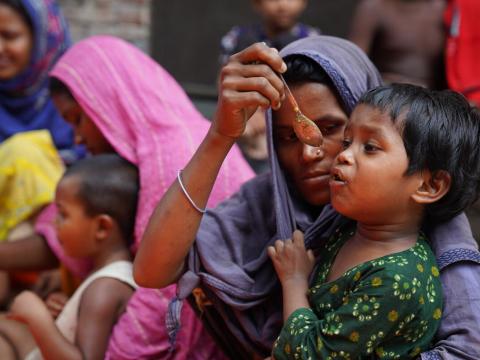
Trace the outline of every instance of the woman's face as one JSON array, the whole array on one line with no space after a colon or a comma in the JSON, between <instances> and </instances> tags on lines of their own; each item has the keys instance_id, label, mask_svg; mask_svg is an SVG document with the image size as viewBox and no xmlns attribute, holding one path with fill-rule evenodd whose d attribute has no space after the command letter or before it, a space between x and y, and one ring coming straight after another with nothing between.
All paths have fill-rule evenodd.
<instances>
[{"instance_id":1,"label":"woman's face","mask_svg":"<svg viewBox=\"0 0 480 360\"><path fill-rule=\"evenodd\" d=\"M33 35L29 26L18 12L9 6L4 4L0 4L0 80L8 80L13 78L21 73L27 68L30 62L33 45Z\"/></svg>"},{"instance_id":2,"label":"woman's face","mask_svg":"<svg viewBox=\"0 0 480 360\"><path fill-rule=\"evenodd\" d=\"M295 116L293 109L288 101L284 101L281 108L273 113L273 131L276 150L280 164L284 171L290 184L293 185L295 191L310 205L319 206L327 204L330 200L329 180L330 176L330 169L337 154L342 150L343 132L348 120L348 118L333 92L323 84L311 82L306 82L292 86L291 89L296 100L303 113L317 124L321 130L324 137L324 141L322 147L313 147L306 145L299 141L294 132L292 126Z\"/></svg>"},{"instance_id":3,"label":"woman's face","mask_svg":"<svg viewBox=\"0 0 480 360\"><path fill-rule=\"evenodd\" d=\"M52 99L57 109L63 118L73 127L75 135L75 143L80 144L84 144L89 152L94 155L104 153L112 153L116 151L113 148L93 122L87 115L76 101L68 95L64 94L52 94Z\"/></svg>"}]
</instances>

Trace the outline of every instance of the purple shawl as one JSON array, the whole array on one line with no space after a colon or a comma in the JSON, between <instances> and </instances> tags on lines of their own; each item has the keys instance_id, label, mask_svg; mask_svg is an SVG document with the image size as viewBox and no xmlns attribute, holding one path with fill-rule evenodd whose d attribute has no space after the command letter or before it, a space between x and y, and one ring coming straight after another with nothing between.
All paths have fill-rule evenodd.
<instances>
[{"instance_id":1,"label":"purple shawl","mask_svg":"<svg viewBox=\"0 0 480 360\"><path fill-rule=\"evenodd\" d=\"M235 196L219 205L216 209L207 212L202 221L194 246L189 254L187 271L178 283L178 296L185 299L194 287L200 284L215 308L205 312L206 325L219 341L219 336L232 350L234 338L237 343L236 358L249 357L253 352L267 357L282 325L282 305L280 284L265 249L276 240L289 238L296 226L304 231L307 246L315 250L320 249L325 238L339 225L340 217L330 206L326 206L316 218L295 202L295 194L288 187L276 156L272 138L271 112L268 116L268 133L271 173L260 176L245 184ZM304 55L318 63L330 77L342 100L348 115L363 92L380 84L381 78L373 65L358 47L343 39L326 36L315 36L294 42L280 51L283 57L291 55ZM209 311L216 311L216 320L209 320Z\"/></svg>"},{"instance_id":2,"label":"purple shawl","mask_svg":"<svg viewBox=\"0 0 480 360\"><path fill-rule=\"evenodd\" d=\"M226 352L235 358L252 358L252 354L268 356L282 325L282 301L280 285L265 249L276 240L290 237L296 226L305 232L306 245L317 253L322 249L323 242L340 223L340 216L329 206L325 206L316 218L301 208L295 200L295 192L288 188L277 159L272 139L271 112L268 116L268 131L270 160L272 172L258 177L245 184L236 195L205 215L197 235L196 242L189 255L187 271L179 282L178 293L180 299L188 296L193 287L200 285L215 306L206 307L202 316L204 324ZM480 253L471 232L466 216L462 213L450 221L431 229L426 229L439 263L444 291L444 316L439 330L435 349L421 356L425 359L444 353L452 355L462 353L477 354L480 301L478 275L480 271ZM349 114L363 92L380 84L381 80L375 68L362 51L350 42L333 37L319 36L296 41L285 48L281 53L283 57L296 54L308 56L319 64L331 78ZM458 300L458 290L461 294L462 304L468 304L459 311Z\"/></svg>"}]
</instances>

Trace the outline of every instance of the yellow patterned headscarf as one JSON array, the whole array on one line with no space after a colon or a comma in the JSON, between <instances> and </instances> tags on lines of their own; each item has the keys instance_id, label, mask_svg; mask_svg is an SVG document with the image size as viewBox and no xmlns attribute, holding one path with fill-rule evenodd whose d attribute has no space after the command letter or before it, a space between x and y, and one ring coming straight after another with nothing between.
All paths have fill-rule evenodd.
<instances>
[{"instance_id":1,"label":"yellow patterned headscarf","mask_svg":"<svg viewBox=\"0 0 480 360\"><path fill-rule=\"evenodd\" d=\"M40 130L16 134L0 144L0 241L4 241L13 228L33 215L44 206L53 201L56 185L64 171L64 166L53 143L50 133L46 130Z\"/></svg>"}]
</instances>

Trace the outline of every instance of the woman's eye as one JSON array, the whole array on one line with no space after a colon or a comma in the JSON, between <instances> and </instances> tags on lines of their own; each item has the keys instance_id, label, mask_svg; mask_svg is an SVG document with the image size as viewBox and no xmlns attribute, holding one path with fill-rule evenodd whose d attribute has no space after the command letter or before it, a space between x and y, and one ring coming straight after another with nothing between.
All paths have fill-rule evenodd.
<instances>
[{"instance_id":1,"label":"woman's eye","mask_svg":"<svg viewBox=\"0 0 480 360\"><path fill-rule=\"evenodd\" d=\"M292 131L293 132L283 133L278 135L278 137L281 141L286 142L293 142L297 141L297 137L295 133Z\"/></svg>"},{"instance_id":2,"label":"woman's eye","mask_svg":"<svg viewBox=\"0 0 480 360\"><path fill-rule=\"evenodd\" d=\"M343 139L342 144L343 149L345 149L349 147L351 143L351 141L349 140L344 140Z\"/></svg>"},{"instance_id":3,"label":"woman's eye","mask_svg":"<svg viewBox=\"0 0 480 360\"><path fill-rule=\"evenodd\" d=\"M321 128L323 135L328 135L332 134L336 132L340 129L340 125L336 124L332 124L332 125L325 126Z\"/></svg>"},{"instance_id":4,"label":"woman's eye","mask_svg":"<svg viewBox=\"0 0 480 360\"><path fill-rule=\"evenodd\" d=\"M20 36L21 35L16 32L4 31L6 32L1 33L0 36L9 41L14 40Z\"/></svg>"}]
</instances>

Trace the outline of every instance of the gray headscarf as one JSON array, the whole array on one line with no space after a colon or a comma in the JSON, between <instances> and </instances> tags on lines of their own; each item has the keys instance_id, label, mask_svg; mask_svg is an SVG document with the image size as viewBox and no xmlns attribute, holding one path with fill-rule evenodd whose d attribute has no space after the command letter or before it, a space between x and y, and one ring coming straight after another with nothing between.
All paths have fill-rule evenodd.
<instances>
[{"instance_id":1,"label":"gray headscarf","mask_svg":"<svg viewBox=\"0 0 480 360\"><path fill-rule=\"evenodd\" d=\"M323 207L319 216L313 217L311 213L295 204L295 194L288 187L276 156L272 135L272 112L268 112L267 123L271 168L271 173L260 176L245 184L237 194L203 216L196 241L188 257L187 270L178 285L178 298L183 299L189 296L194 287L200 286L214 306L207 308L202 316L206 325L229 354L237 358L251 358L253 353L266 356L270 353L272 345L282 326L282 302L280 285L266 250L275 240L289 238L296 227L305 233L306 246L316 251L320 250L324 241L340 223L340 216L329 206ZM294 42L281 51L281 56L299 55L308 57L315 61L330 77L348 115L361 95L369 89L381 85L380 75L363 51L349 41L329 36L315 36Z\"/></svg>"}]
</instances>

